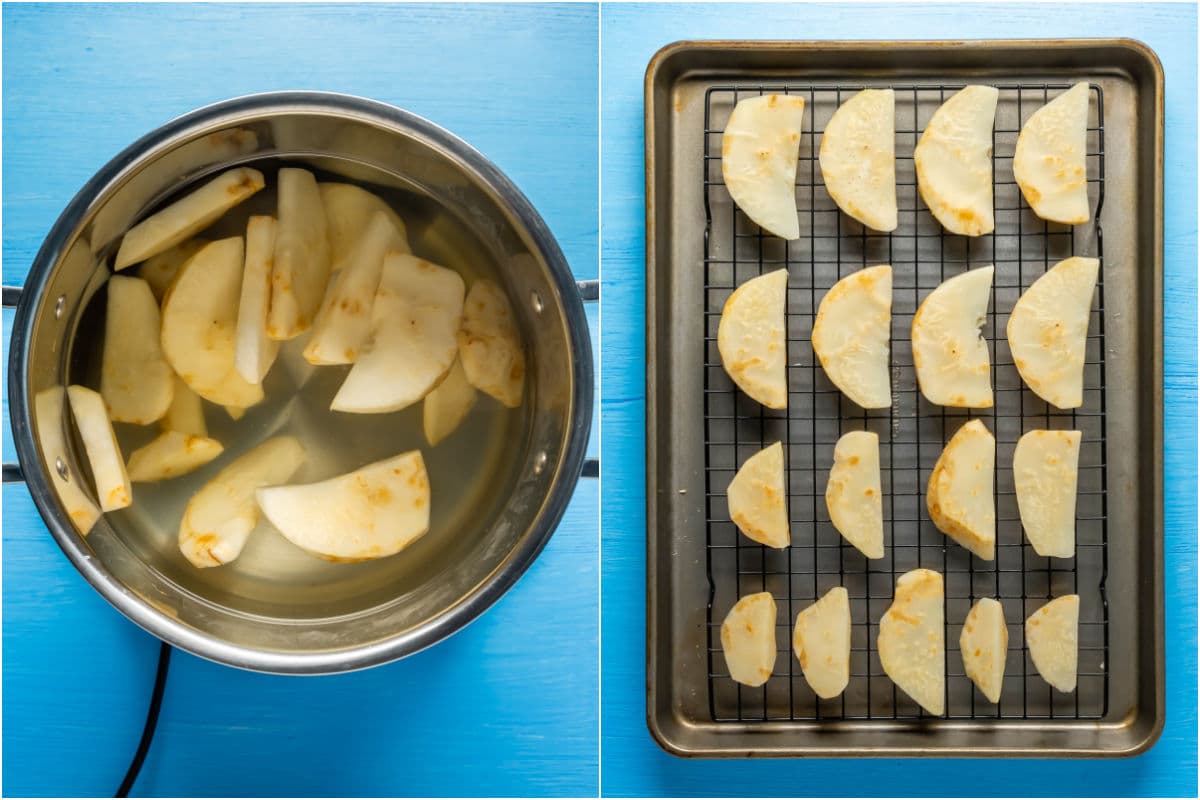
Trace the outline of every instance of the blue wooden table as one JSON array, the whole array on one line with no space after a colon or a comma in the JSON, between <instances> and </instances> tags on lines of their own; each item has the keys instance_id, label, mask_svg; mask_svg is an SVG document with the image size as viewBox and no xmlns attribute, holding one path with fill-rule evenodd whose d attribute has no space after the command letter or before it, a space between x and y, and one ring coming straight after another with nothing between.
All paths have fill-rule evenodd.
<instances>
[{"instance_id":1,"label":"blue wooden table","mask_svg":"<svg viewBox=\"0 0 1200 800\"><path fill-rule=\"evenodd\" d=\"M1137 796L1143 794L1197 796L1196 376L1197 353L1196 140L1196 11L1194 6L1117 5L999 6L812 4L760 6L605 5L602 10L602 112L603 415L602 670L603 790L606 795L756 796L943 795ZM1146 755L1130 760L1105 762L1035 761L807 761L803 762L683 761L662 753L651 740L645 725L644 640L645 621L644 364L644 278L643 73L652 54L670 41L694 38L849 39L999 38L1040 36L1087 37L1138 37L1156 50L1166 69L1166 259L1165 296L1166 475L1167 723L1161 741Z\"/></svg>"},{"instance_id":2,"label":"blue wooden table","mask_svg":"<svg viewBox=\"0 0 1200 800\"><path fill-rule=\"evenodd\" d=\"M424 115L470 141L508 173L546 218L579 278L597 277L597 9L593 6L232 6L226 5L8 6L3 10L3 279L18 285L53 220L90 175L127 144L179 113L241 93L285 89L322 89L368 96ZM584 480L560 529L524 579L484 617L450 640L405 661L348 676L300 679L247 674L180 654L173 661L159 731L135 793L163 795L591 795L597 788L597 484ZM154 670L157 643L114 611L80 578L55 546L22 485L3 488L3 795L105 795L115 791L140 734ZM14 458L5 407L3 459ZM4 312L6 343L13 314Z\"/></svg>"}]
</instances>

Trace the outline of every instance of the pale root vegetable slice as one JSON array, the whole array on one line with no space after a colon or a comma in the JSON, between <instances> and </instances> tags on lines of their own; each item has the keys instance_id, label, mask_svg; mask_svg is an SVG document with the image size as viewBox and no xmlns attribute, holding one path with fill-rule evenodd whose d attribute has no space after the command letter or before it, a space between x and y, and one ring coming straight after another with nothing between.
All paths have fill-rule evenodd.
<instances>
[{"instance_id":1,"label":"pale root vegetable slice","mask_svg":"<svg viewBox=\"0 0 1200 800\"><path fill-rule=\"evenodd\" d=\"M895 173L895 103L893 90L864 89L845 101L835 112L824 129L819 150L819 163L826 189L841 210L871 229L887 232L895 230L898 225Z\"/></svg>"},{"instance_id":2,"label":"pale root vegetable slice","mask_svg":"<svg viewBox=\"0 0 1200 800\"><path fill-rule=\"evenodd\" d=\"M476 388L510 408L519 407L522 397L525 378L525 358L523 345L512 307L504 290L492 281L483 279L474 281L465 300L461 327L458 333L459 356L468 379Z\"/></svg>"},{"instance_id":3,"label":"pale root vegetable slice","mask_svg":"<svg viewBox=\"0 0 1200 800\"><path fill-rule=\"evenodd\" d=\"M181 270L163 305L162 318L162 348L168 362L175 371L194 392L213 403L244 408L260 402L264 396L261 386L249 383L238 373L235 366L237 317L243 270L243 241L241 237L232 237L211 243L189 260Z\"/></svg>"},{"instance_id":4,"label":"pale root vegetable slice","mask_svg":"<svg viewBox=\"0 0 1200 800\"><path fill-rule=\"evenodd\" d=\"M1035 281L1017 300L1007 323L1006 334L1016 367L1025 383L1041 398L1061 409L1079 408L1083 402L1083 383L1088 329L1093 295L1099 274L1100 262L1095 258L1072 257L1058 263Z\"/></svg>"},{"instance_id":5,"label":"pale root vegetable slice","mask_svg":"<svg viewBox=\"0 0 1200 800\"><path fill-rule=\"evenodd\" d=\"M267 440L230 463L208 482L188 503L179 528L178 541L182 554L196 567L214 567L229 563L238 557L259 520L259 510L255 498L257 488L285 483L305 461L305 451L293 437L283 436Z\"/></svg>"},{"instance_id":6,"label":"pale root vegetable slice","mask_svg":"<svg viewBox=\"0 0 1200 800\"><path fill-rule=\"evenodd\" d=\"M67 388L72 414L90 465L101 509L106 512L130 506L132 500L132 490L124 461L102 397L99 393L85 387L74 385Z\"/></svg>"},{"instance_id":7,"label":"pale root vegetable slice","mask_svg":"<svg viewBox=\"0 0 1200 800\"><path fill-rule=\"evenodd\" d=\"M839 438L834 449L834 462L830 472L825 497L830 518L838 532L867 558L878 559L884 556L882 497L880 469L879 438L876 433L865 431L852 431Z\"/></svg>"},{"instance_id":8,"label":"pale root vegetable slice","mask_svg":"<svg viewBox=\"0 0 1200 800\"><path fill-rule=\"evenodd\" d=\"M724 305L718 328L718 347L724 369L743 392L766 407L774 409L786 409L788 396L785 307L788 272L785 268L747 281L733 292Z\"/></svg>"},{"instance_id":9,"label":"pale root vegetable slice","mask_svg":"<svg viewBox=\"0 0 1200 800\"><path fill-rule=\"evenodd\" d=\"M431 488L421 452L415 450L371 464L349 473L317 483L260 489L257 493L258 504L270 522L292 543L309 552L331 561L361 561L389 556L401 551L426 533L430 522Z\"/></svg>"},{"instance_id":10,"label":"pale root vegetable slice","mask_svg":"<svg viewBox=\"0 0 1200 800\"><path fill-rule=\"evenodd\" d=\"M990 702L998 703L1000 699L1007 656L1008 632L1001 603L991 598L981 598L971 608L965 620L960 636L960 649L966 674Z\"/></svg>"},{"instance_id":11,"label":"pale root vegetable slice","mask_svg":"<svg viewBox=\"0 0 1200 800\"><path fill-rule=\"evenodd\" d=\"M337 272L344 268L351 258L375 213L383 213L395 229L398 239L396 249L410 253L405 223L388 204L372 193L353 184L323 182L318 184L327 220L332 272Z\"/></svg>"},{"instance_id":12,"label":"pale root vegetable slice","mask_svg":"<svg viewBox=\"0 0 1200 800\"><path fill-rule=\"evenodd\" d=\"M726 663L731 678L736 682L751 687L761 686L771 677L777 656L776 631L776 604L768 591L742 597L733 607L722 622L720 637Z\"/></svg>"},{"instance_id":13,"label":"pale root vegetable slice","mask_svg":"<svg viewBox=\"0 0 1200 800\"><path fill-rule=\"evenodd\" d=\"M223 452L223 446L216 439L186 434L176 431L165 431L149 443L132 453L128 462L128 473L132 482L152 482L171 478L186 474L210 462Z\"/></svg>"},{"instance_id":14,"label":"pale root vegetable slice","mask_svg":"<svg viewBox=\"0 0 1200 800\"><path fill-rule=\"evenodd\" d=\"M1033 663L1044 680L1060 692L1069 693L1075 691L1077 680L1078 646L1078 632L1080 601L1079 595L1068 595L1051 600L1032 614L1025 622L1025 640Z\"/></svg>"},{"instance_id":15,"label":"pale root vegetable slice","mask_svg":"<svg viewBox=\"0 0 1200 800\"><path fill-rule=\"evenodd\" d=\"M138 269L138 276L148 283L157 301L161 303L183 264L211 241L201 237L193 237L170 248L146 260Z\"/></svg>"},{"instance_id":16,"label":"pale root vegetable slice","mask_svg":"<svg viewBox=\"0 0 1200 800\"><path fill-rule=\"evenodd\" d=\"M431 446L436 445L453 433L467 416L477 401L477 391L467 379L460 360L456 360L446 378L434 389L427 394L423 401L423 429L426 439Z\"/></svg>"},{"instance_id":17,"label":"pale root vegetable slice","mask_svg":"<svg viewBox=\"0 0 1200 800\"><path fill-rule=\"evenodd\" d=\"M776 94L769 94L741 99L733 109L722 136L722 173L724 182L735 204L754 222L770 233L788 240L798 239L800 235L795 196L795 183L805 102L802 97Z\"/></svg>"},{"instance_id":18,"label":"pale root vegetable slice","mask_svg":"<svg viewBox=\"0 0 1200 800\"><path fill-rule=\"evenodd\" d=\"M844 587L834 587L817 601L800 612L796 621L793 636L793 649L799 661L806 681L816 694L823 699L830 699L842 693L849 682L851 619L848 593Z\"/></svg>"},{"instance_id":19,"label":"pale root vegetable slice","mask_svg":"<svg viewBox=\"0 0 1200 800\"><path fill-rule=\"evenodd\" d=\"M330 252L327 231L328 225L320 191L312 173L299 168L281 168L278 174L278 205L275 253L273 267L270 305L267 328L270 336L277 340L286 340L298 336L310 327L323 297L330 273Z\"/></svg>"},{"instance_id":20,"label":"pale root vegetable slice","mask_svg":"<svg viewBox=\"0 0 1200 800\"><path fill-rule=\"evenodd\" d=\"M748 458L731 480L727 490L727 505L732 520L740 531L751 540L772 548L786 548L790 542L790 530L787 509L784 454L782 443L776 442Z\"/></svg>"},{"instance_id":21,"label":"pale root vegetable slice","mask_svg":"<svg viewBox=\"0 0 1200 800\"><path fill-rule=\"evenodd\" d=\"M882 668L896 685L930 714L939 716L945 713L944 616L944 591L942 574L926 569L917 569L906 573L898 579L893 601L881 619L877 645Z\"/></svg>"},{"instance_id":22,"label":"pale root vegetable slice","mask_svg":"<svg viewBox=\"0 0 1200 800\"><path fill-rule=\"evenodd\" d=\"M879 265L861 270L838 281L822 299L812 329L811 342L826 375L850 400L867 409L886 408L891 405L889 357L889 344L891 332L892 270L891 265Z\"/></svg>"},{"instance_id":23,"label":"pale root vegetable slice","mask_svg":"<svg viewBox=\"0 0 1200 800\"><path fill-rule=\"evenodd\" d=\"M147 282L134 277L114 276L109 279L104 341L101 369L101 393L113 421L146 425L159 419L168 411L174 392L174 374L163 353L161 345L161 323L159 306Z\"/></svg>"},{"instance_id":24,"label":"pale root vegetable slice","mask_svg":"<svg viewBox=\"0 0 1200 800\"><path fill-rule=\"evenodd\" d=\"M944 281L923 300L913 318L911 339L914 365L920 390L929 402L937 405L972 408L990 408L993 404L988 346L981 333L990 299L994 268L990 265L974 269Z\"/></svg>"},{"instance_id":25,"label":"pale root vegetable slice","mask_svg":"<svg viewBox=\"0 0 1200 800\"><path fill-rule=\"evenodd\" d=\"M260 384L274 362L279 350L279 343L268 336L266 328L271 299L271 287L277 226L275 219L269 216L252 216L248 221L246 233L244 266L236 326L235 367L240 376L249 384Z\"/></svg>"},{"instance_id":26,"label":"pale root vegetable slice","mask_svg":"<svg viewBox=\"0 0 1200 800\"><path fill-rule=\"evenodd\" d=\"M378 211L373 215L345 267L333 277L311 331L304 353L306 360L315 365L353 364L370 339L373 301L379 286L385 256L390 252L405 252L401 248L402 240L386 214Z\"/></svg>"},{"instance_id":27,"label":"pale root vegetable slice","mask_svg":"<svg viewBox=\"0 0 1200 800\"><path fill-rule=\"evenodd\" d=\"M1045 557L1072 558L1075 554L1076 505L1079 455L1082 435L1081 431L1051 430L1032 430L1021 436L1014 451L1013 460L1014 485L1021 521L1026 535L1037 554Z\"/></svg>"},{"instance_id":28,"label":"pale root vegetable slice","mask_svg":"<svg viewBox=\"0 0 1200 800\"><path fill-rule=\"evenodd\" d=\"M332 402L332 410L355 413L383 413L402 409L420 400L441 381L453 364L459 348L457 337L463 315L464 283L456 272L407 254L392 253L385 258L381 280L373 303L371 342L352 367Z\"/></svg>"},{"instance_id":29,"label":"pale root vegetable slice","mask_svg":"<svg viewBox=\"0 0 1200 800\"><path fill-rule=\"evenodd\" d=\"M927 506L931 519L941 531L982 559L991 561L995 558L995 507L993 498L995 439L980 420L974 419L961 426L944 448L936 463L927 487Z\"/></svg>"},{"instance_id":30,"label":"pale root vegetable slice","mask_svg":"<svg viewBox=\"0 0 1200 800\"><path fill-rule=\"evenodd\" d=\"M207 439L207 428L201 398L196 394L176 375L174 379L174 390L171 404L166 413L160 421L160 427L165 431L174 431Z\"/></svg>"},{"instance_id":31,"label":"pale root vegetable slice","mask_svg":"<svg viewBox=\"0 0 1200 800\"><path fill-rule=\"evenodd\" d=\"M951 233L968 236L979 236L994 231L992 135L999 90L991 86L970 85L951 96L933 114L914 151L915 170L921 197L939 223Z\"/></svg>"},{"instance_id":32,"label":"pale root vegetable slice","mask_svg":"<svg viewBox=\"0 0 1200 800\"><path fill-rule=\"evenodd\" d=\"M1091 216L1087 193L1086 157L1090 91L1088 83L1080 82L1036 111L1022 127L1017 140L1013 162L1014 177L1026 200L1037 215L1043 219L1072 225L1086 223Z\"/></svg>"},{"instance_id":33,"label":"pale root vegetable slice","mask_svg":"<svg viewBox=\"0 0 1200 800\"><path fill-rule=\"evenodd\" d=\"M260 171L246 167L239 167L225 172L189 194L134 226L123 236L113 269L120 270L159 254L201 232L229 210L262 189L266 183Z\"/></svg>"},{"instance_id":34,"label":"pale root vegetable slice","mask_svg":"<svg viewBox=\"0 0 1200 800\"><path fill-rule=\"evenodd\" d=\"M68 472L65 478L55 465L60 458L66 464L68 452L64 431L66 396L66 389L60 385L39 391L34 398L34 416L43 458L49 467L46 471L50 478L53 487L67 515L81 535L85 536L91 531L102 512L82 488L82 475L76 471Z\"/></svg>"}]
</instances>

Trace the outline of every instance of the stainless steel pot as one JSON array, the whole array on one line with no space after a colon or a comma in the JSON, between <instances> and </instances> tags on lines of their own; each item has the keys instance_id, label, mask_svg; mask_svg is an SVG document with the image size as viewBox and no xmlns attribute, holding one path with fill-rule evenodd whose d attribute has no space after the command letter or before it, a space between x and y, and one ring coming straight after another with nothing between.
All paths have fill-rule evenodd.
<instances>
[{"instance_id":1,"label":"stainless steel pot","mask_svg":"<svg viewBox=\"0 0 1200 800\"><path fill-rule=\"evenodd\" d=\"M23 477L53 537L82 575L117 609L156 637L199 656L238 667L273 673L317 674L354 670L400 658L437 642L476 618L510 588L542 550L560 519L583 469L592 414L593 362L582 298L596 299L596 284L577 285L549 229L520 191L484 156L446 131L415 115L369 100L328 93L290 92L247 96L200 109L163 126L120 153L83 187L56 222L33 263L23 290L5 290L5 303L17 305L8 366L12 428L20 465L5 465L5 480ZM253 606L234 602L236 593L188 584L161 558L137 544L118 518L105 516L85 539L66 516L51 470L91 492L67 419L36 419L32 400L40 389L80 381L77 350L81 318L108 274L104 264L119 236L150 208L183 187L232 165L283 158L347 178L389 185L444 215L469 234L507 285L528 343L527 420L518 444L510 450L506 484L491 487L501 499L481 506L453 557L413 569L392 588L378 581L359 597L342 597L324 613L314 613L312 605ZM44 452L42 426L58 426L62 433L62 452Z\"/></svg>"}]
</instances>

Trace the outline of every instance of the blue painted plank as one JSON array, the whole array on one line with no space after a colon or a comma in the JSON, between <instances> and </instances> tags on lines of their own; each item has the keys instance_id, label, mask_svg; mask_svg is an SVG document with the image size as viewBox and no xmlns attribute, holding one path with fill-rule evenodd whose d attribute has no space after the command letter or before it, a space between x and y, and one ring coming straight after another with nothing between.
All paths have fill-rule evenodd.
<instances>
[{"instance_id":1,"label":"blue painted plank","mask_svg":"<svg viewBox=\"0 0 1200 800\"><path fill-rule=\"evenodd\" d=\"M1190 5L1078 5L822 4L770 5L605 5L602 10L602 255L605 308L602 331L604 501L602 524L602 667L603 791L606 796L738 796L948 794L997 791L1013 795L1086 796L1197 795L1196 713L1196 466L1197 260L1196 237L1196 9ZM1166 471L1167 728L1159 744L1143 757L1120 761L919 761L802 762L683 761L660 752L646 731L644 703L644 287L642 78L651 55L668 42L689 38L852 39L1130 36L1155 48L1166 68L1166 250L1165 303Z\"/></svg>"}]
</instances>

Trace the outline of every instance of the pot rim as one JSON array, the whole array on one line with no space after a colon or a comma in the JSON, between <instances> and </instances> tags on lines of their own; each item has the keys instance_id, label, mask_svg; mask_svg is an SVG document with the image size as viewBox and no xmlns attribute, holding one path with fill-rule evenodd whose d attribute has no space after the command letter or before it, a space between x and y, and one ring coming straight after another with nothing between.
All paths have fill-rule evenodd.
<instances>
[{"instance_id":1,"label":"pot rim","mask_svg":"<svg viewBox=\"0 0 1200 800\"><path fill-rule=\"evenodd\" d=\"M29 269L11 332L8 378L11 425L17 454L32 498L57 544L83 577L118 611L155 637L192 654L211 661L258 672L278 674L333 674L368 668L412 655L446 638L479 617L518 581L543 549L564 515L583 467L593 414L593 357L587 321L578 287L562 252L544 220L521 191L486 156L449 131L420 116L385 103L347 94L317 91L280 91L245 95L214 103L173 119L129 145L94 174L76 194L50 229ZM49 275L70 236L79 228L95 198L147 153L173 138L184 138L228 115L249 117L285 107L349 114L438 147L464 166L524 230L534 248L545 261L562 306L574 367L570 417L564 449L545 502L513 549L488 576L444 612L414 628L381 641L344 649L307 652L264 650L233 643L199 631L169 617L121 584L95 555L77 530L62 517L57 498L47 478L32 433L28 392L29 358L27 345Z\"/></svg>"}]
</instances>

